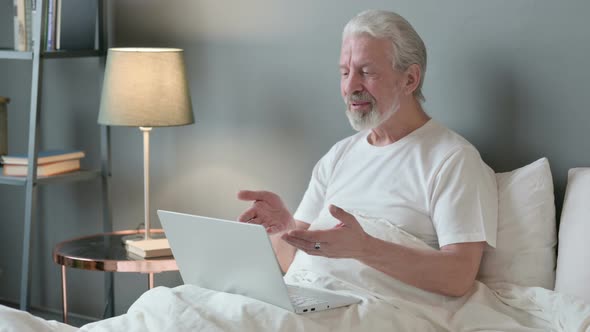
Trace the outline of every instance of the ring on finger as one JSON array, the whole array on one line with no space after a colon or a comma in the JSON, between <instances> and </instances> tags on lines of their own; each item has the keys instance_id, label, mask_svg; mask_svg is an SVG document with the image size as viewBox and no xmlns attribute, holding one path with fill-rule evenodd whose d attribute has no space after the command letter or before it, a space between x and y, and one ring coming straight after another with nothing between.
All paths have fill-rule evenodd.
<instances>
[{"instance_id":1,"label":"ring on finger","mask_svg":"<svg viewBox=\"0 0 590 332\"><path fill-rule=\"evenodd\" d=\"M320 250L321 248L321 243L319 242L315 242L314 247L315 250Z\"/></svg>"}]
</instances>

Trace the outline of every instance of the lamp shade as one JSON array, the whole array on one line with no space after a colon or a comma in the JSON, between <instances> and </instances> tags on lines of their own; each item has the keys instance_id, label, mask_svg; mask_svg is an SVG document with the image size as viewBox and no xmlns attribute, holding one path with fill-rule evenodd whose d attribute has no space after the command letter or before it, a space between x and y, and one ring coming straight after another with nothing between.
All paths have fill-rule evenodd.
<instances>
[{"instance_id":1,"label":"lamp shade","mask_svg":"<svg viewBox=\"0 0 590 332\"><path fill-rule=\"evenodd\" d=\"M110 48L108 53L98 119L98 124L121 126L148 127L171 126L185 125L194 123L191 101L185 70L185 65L183 57L183 50L167 48Z\"/></svg>"}]
</instances>

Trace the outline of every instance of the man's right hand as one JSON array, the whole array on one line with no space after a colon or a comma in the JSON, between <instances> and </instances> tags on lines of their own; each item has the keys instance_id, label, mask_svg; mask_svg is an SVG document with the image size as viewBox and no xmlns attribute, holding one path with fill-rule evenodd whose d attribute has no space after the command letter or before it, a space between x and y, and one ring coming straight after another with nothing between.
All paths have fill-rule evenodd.
<instances>
[{"instance_id":1,"label":"man's right hand","mask_svg":"<svg viewBox=\"0 0 590 332\"><path fill-rule=\"evenodd\" d=\"M241 190L237 195L240 200L253 201L252 206L239 216L238 221L242 222L258 224L264 226L268 234L275 234L294 229L296 225L293 217L284 204L279 196L274 193L266 191L257 191Z\"/></svg>"}]
</instances>

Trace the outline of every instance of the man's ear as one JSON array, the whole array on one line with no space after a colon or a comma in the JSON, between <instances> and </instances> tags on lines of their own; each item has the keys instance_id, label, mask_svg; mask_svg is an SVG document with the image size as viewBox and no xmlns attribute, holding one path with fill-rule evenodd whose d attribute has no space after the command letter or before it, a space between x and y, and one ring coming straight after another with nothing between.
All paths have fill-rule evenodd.
<instances>
[{"instance_id":1,"label":"man's ear","mask_svg":"<svg viewBox=\"0 0 590 332\"><path fill-rule=\"evenodd\" d=\"M405 83L403 87L404 94L407 95L413 94L418 87L422 76L421 70L418 64L412 64L406 69L405 74Z\"/></svg>"}]
</instances>

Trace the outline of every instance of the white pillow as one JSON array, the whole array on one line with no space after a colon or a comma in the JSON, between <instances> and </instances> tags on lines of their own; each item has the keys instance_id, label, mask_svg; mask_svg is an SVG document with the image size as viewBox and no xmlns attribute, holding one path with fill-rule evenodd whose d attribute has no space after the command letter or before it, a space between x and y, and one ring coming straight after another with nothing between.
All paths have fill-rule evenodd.
<instances>
[{"instance_id":1,"label":"white pillow","mask_svg":"<svg viewBox=\"0 0 590 332\"><path fill-rule=\"evenodd\" d=\"M587 239L590 235L590 168L575 168L569 170L566 192L560 221L558 256L555 290L582 298L586 301L590 302L590 253L590 243Z\"/></svg>"},{"instance_id":2,"label":"white pillow","mask_svg":"<svg viewBox=\"0 0 590 332\"><path fill-rule=\"evenodd\" d=\"M498 283L506 282L524 286L538 286L550 289L554 288L556 255L555 248L557 242L556 235L556 224L553 183L549 164L547 158L542 158L528 165L510 172L496 174L499 200L497 244L495 249L487 246L484 252L478 276L479 280L492 287Z\"/></svg>"}]
</instances>

